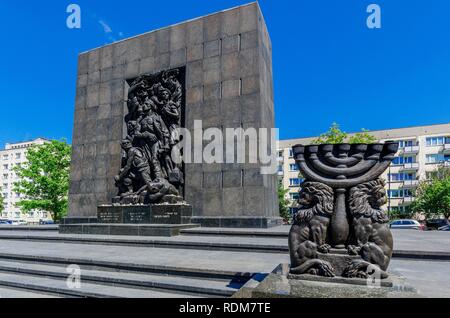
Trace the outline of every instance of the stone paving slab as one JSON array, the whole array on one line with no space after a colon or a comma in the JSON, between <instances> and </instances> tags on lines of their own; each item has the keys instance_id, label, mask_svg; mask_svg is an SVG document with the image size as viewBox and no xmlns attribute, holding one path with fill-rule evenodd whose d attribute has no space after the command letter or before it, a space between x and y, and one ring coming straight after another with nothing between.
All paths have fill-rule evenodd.
<instances>
[{"instance_id":1,"label":"stone paving slab","mask_svg":"<svg viewBox=\"0 0 450 318\"><path fill-rule=\"evenodd\" d=\"M215 272L240 273L244 272L251 273L270 273L279 263L288 262L289 256L286 254L274 254L262 253L203 250L185 249L181 254L180 249L139 247L124 246L66 243L2 240L0 247L0 255L5 254L23 256L70 259L82 259L88 262L93 260L133 264L157 266L177 267L185 269L200 270Z\"/></svg>"},{"instance_id":2,"label":"stone paving slab","mask_svg":"<svg viewBox=\"0 0 450 318\"><path fill-rule=\"evenodd\" d=\"M287 237L246 236L220 235L183 235L172 237L148 237L130 236L61 234L49 231L0 231L0 239L19 239L28 240L38 239L59 240L64 239L68 240L93 241L98 240L117 244L121 242L150 244L173 246L177 244L181 247L189 248L189 244L194 245L202 246L207 249L213 249L222 246L233 246L237 247L241 246L243 250L249 250L253 247L259 250L267 249L269 251L278 252L287 252ZM450 232L436 231L398 230L393 230L395 257L422 257L421 253L427 255L435 253L440 258L450 256ZM279 233L287 230L287 226L282 226L275 229ZM248 229L254 232L264 233L272 230ZM227 232L242 231L242 229L226 229Z\"/></svg>"},{"instance_id":3,"label":"stone paving slab","mask_svg":"<svg viewBox=\"0 0 450 318\"><path fill-rule=\"evenodd\" d=\"M390 264L389 271L392 272L397 273L406 278L408 283L409 284L416 288L420 295L427 297L450 298L450 262L446 261L434 261L412 260L393 259Z\"/></svg>"}]
</instances>

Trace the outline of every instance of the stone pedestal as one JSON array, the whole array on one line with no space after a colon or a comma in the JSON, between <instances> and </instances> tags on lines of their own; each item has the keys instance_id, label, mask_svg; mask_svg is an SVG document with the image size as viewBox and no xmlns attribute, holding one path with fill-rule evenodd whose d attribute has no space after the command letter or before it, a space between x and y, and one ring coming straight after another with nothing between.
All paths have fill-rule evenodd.
<instances>
[{"instance_id":1,"label":"stone pedestal","mask_svg":"<svg viewBox=\"0 0 450 318\"><path fill-rule=\"evenodd\" d=\"M370 283L365 279L355 278L346 278L338 277L328 278L305 274L299 275L293 275L289 274L289 264L281 264L260 283L246 286L233 297L270 298L415 298L420 297L415 289L407 284L404 278L391 274L389 279L381 280L378 285Z\"/></svg>"},{"instance_id":2,"label":"stone pedestal","mask_svg":"<svg viewBox=\"0 0 450 318\"><path fill-rule=\"evenodd\" d=\"M115 205L109 205L99 206L97 212L97 219L80 219L78 223L72 218L67 218L64 223L60 225L60 233L67 234L86 234L109 235L124 235L147 236L174 236L179 235L180 230L190 228L198 227L199 225L195 224L191 224L192 210L192 206L183 204L162 204L158 205L129 205L125 206Z\"/></svg>"}]
</instances>

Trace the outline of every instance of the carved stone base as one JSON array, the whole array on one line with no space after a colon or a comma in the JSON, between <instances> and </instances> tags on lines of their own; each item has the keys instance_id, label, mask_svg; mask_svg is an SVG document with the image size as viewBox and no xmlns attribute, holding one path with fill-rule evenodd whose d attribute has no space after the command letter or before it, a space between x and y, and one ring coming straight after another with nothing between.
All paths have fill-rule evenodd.
<instances>
[{"instance_id":1,"label":"carved stone base","mask_svg":"<svg viewBox=\"0 0 450 318\"><path fill-rule=\"evenodd\" d=\"M192 215L192 206L181 204L159 204L157 205L111 205L99 206L97 212L97 223L123 224L190 224Z\"/></svg>"}]
</instances>

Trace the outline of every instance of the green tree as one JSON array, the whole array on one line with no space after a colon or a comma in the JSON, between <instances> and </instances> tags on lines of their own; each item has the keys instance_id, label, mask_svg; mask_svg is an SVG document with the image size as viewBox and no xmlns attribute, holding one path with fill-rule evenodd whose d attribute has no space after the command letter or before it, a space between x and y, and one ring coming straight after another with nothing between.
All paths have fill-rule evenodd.
<instances>
[{"instance_id":1,"label":"green tree","mask_svg":"<svg viewBox=\"0 0 450 318\"><path fill-rule=\"evenodd\" d=\"M23 212L28 212L35 209L46 211L50 213L54 221L58 221L67 213L69 181L71 150L71 146L64 141L58 141L54 140L42 145L36 145L29 148L26 157L28 162L20 166L13 167L20 180L14 184L14 191L22 194L26 197L17 203L17 206L21 208Z\"/></svg>"},{"instance_id":2,"label":"green tree","mask_svg":"<svg viewBox=\"0 0 450 318\"><path fill-rule=\"evenodd\" d=\"M413 211L417 213L423 213L426 218L443 216L448 219L450 216L450 168L442 166L438 168L435 172L431 173L429 180L421 181L414 194L415 196L415 200L411 206Z\"/></svg>"},{"instance_id":3,"label":"green tree","mask_svg":"<svg viewBox=\"0 0 450 318\"><path fill-rule=\"evenodd\" d=\"M289 221L291 217L289 211L289 206L290 202L286 197L287 192L288 194L289 189L284 189L282 184L280 182L278 185L278 194L279 206L279 210L280 218L281 216L284 220Z\"/></svg>"},{"instance_id":4,"label":"green tree","mask_svg":"<svg viewBox=\"0 0 450 318\"><path fill-rule=\"evenodd\" d=\"M0 210L1 212L4 208L4 198L2 194L0 192Z\"/></svg>"},{"instance_id":5,"label":"green tree","mask_svg":"<svg viewBox=\"0 0 450 318\"><path fill-rule=\"evenodd\" d=\"M363 128L362 131L355 134L350 137L348 141L351 144L357 144L359 143L364 144L368 144L375 143L378 141L377 140L374 136L369 133L369 131Z\"/></svg>"},{"instance_id":6,"label":"green tree","mask_svg":"<svg viewBox=\"0 0 450 318\"><path fill-rule=\"evenodd\" d=\"M361 143L374 143L378 140L374 136L369 133L369 131L363 128L362 131L355 134L349 137L347 133L341 130L339 124L333 122L331 126L328 131L322 134L317 138L312 141L313 144L334 144L343 143L347 142L352 144Z\"/></svg>"},{"instance_id":7,"label":"green tree","mask_svg":"<svg viewBox=\"0 0 450 318\"><path fill-rule=\"evenodd\" d=\"M312 141L313 144L333 144L344 143L344 142L347 137L348 136L346 132L343 132L340 128L339 124L333 122L331 126L328 131L322 134L317 138Z\"/></svg>"}]
</instances>

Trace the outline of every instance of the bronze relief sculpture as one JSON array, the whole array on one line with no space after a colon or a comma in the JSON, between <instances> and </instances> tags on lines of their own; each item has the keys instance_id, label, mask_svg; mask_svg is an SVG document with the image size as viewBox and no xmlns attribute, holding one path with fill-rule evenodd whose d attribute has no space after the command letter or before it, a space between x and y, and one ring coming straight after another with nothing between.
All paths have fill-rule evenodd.
<instances>
[{"instance_id":1,"label":"bronze relief sculpture","mask_svg":"<svg viewBox=\"0 0 450 318\"><path fill-rule=\"evenodd\" d=\"M388 168L398 149L398 143L387 143L383 144L360 144L312 145L308 146L298 145L293 147L294 158L305 180L301 187L299 199L299 210L294 216L294 222L289 235L289 242L292 274L310 274L331 277L337 275L351 278L355 277L364 278L368 277L368 271L375 267L379 272L382 279L387 277L387 269L393 252L393 241L387 217L381 208L386 202L386 194L383 180L378 177ZM337 273L331 261L344 253L352 260L345 263L343 270Z\"/></svg>"},{"instance_id":2,"label":"bronze relief sculpture","mask_svg":"<svg viewBox=\"0 0 450 318\"><path fill-rule=\"evenodd\" d=\"M184 182L182 165L175 163L171 157L172 148L179 142L178 128L180 128L182 123L184 68L179 68L148 75L143 75L129 81L128 99L127 103L128 113L125 117L127 134L121 145L123 150L122 165L119 173L115 178L116 185L119 190L117 195L112 202L116 204L132 204L177 203L183 201L183 186Z\"/></svg>"}]
</instances>

